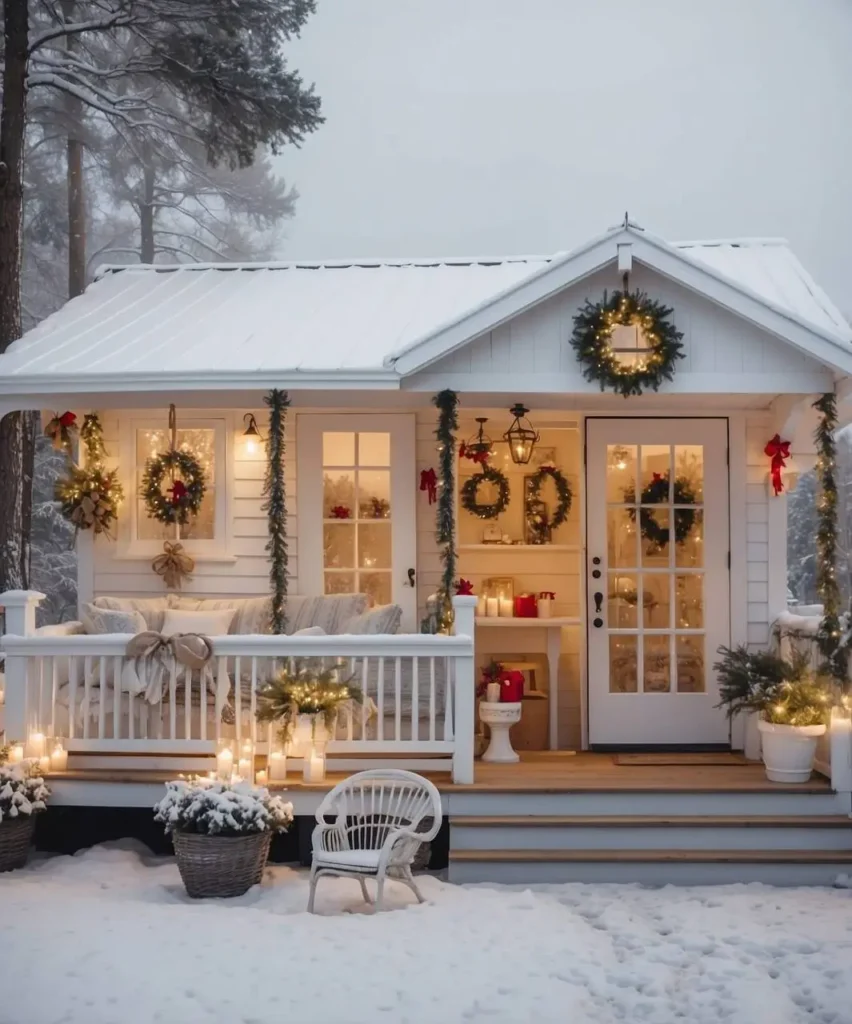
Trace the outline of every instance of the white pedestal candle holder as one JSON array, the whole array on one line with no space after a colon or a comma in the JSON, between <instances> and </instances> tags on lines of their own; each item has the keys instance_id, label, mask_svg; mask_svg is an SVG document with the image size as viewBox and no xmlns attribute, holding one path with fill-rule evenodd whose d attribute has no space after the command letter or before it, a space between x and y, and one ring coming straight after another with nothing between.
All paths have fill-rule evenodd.
<instances>
[{"instance_id":1,"label":"white pedestal candle holder","mask_svg":"<svg viewBox=\"0 0 852 1024\"><path fill-rule=\"evenodd\" d=\"M519 761L519 756L512 747L509 732L511 727L521 720L522 702L493 703L484 701L479 704L479 719L490 728L490 744L481 759L486 762L499 763L514 763Z\"/></svg>"}]
</instances>

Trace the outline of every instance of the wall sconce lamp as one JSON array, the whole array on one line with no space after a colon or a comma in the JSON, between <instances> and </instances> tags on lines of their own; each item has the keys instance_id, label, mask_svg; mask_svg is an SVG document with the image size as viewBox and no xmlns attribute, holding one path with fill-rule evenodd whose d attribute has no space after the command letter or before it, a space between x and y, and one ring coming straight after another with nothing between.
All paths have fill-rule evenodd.
<instances>
[{"instance_id":1,"label":"wall sconce lamp","mask_svg":"<svg viewBox=\"0 0 852 1024\"><path fill-rule=\"evenodd\" d=\"M242 435L245 439L246 451L252 455L256 452L259 444L263 439L258 429L255 417L252 413L246 413L243 418L246 424L246 428Z\"/></svg>"}]
</instances>

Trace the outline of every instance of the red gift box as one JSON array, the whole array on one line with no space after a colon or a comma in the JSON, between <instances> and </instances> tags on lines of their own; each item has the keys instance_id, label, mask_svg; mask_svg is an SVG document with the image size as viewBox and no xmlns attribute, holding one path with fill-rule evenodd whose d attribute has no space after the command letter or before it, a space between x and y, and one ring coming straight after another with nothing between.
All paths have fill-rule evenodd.
<instances>
[{"instance_id":1,"label":"red gift box","mask_svg":"<svg viewBox=\"0 0 852 1024\"><path fill-rule=\"evenodd\" d=\"M523 699L524 683L524 676L522 672L518 670L503 672L500 677L501 687L501 692L500 696L501 702L519 702Z\"/></svg>"},{"instance_id":2,"label":"red gift box","mask_svg":"<svg viewBox=\"0 0 852 1024\"><path fill-rule=\"evenodd\" d=\"M514 597L514 616L520 618L526 618L537 617L538 612L537 607L537 599L534 593L524 593Z\"/></svg>"}]
</instances>

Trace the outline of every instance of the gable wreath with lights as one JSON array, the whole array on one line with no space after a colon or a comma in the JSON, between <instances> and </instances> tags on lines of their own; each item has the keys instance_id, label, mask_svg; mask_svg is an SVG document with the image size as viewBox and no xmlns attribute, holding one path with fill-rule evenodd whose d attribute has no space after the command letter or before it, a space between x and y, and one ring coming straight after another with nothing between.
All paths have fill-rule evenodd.
<instances>
[{"instance_id":1,"label":"gable wreath with lights","mask_svg":"<svg viewBox=\"0 0 852 1024\"><path fill-rule=\"evenodd\" d=\"M571 342L587 380L598 382L602 391L608 389L624 396L639 395L649 389L657 391L664 380L672 380L677 360L683 358L682 334L671 321L672 309L651 299L641 291L629 291L625 288L608 295L605 291L603 300L595 303L588 300L575 317ZM635 349L637 362L633 365L621 363L613 347L613 329L620 325L636 326L642 334L648 346Z\"/></svg>"}]
</instances>

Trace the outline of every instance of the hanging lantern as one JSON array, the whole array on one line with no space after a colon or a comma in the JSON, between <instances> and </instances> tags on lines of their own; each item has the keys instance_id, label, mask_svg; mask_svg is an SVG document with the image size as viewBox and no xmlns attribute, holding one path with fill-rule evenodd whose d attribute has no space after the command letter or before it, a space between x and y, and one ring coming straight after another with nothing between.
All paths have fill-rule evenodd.
<instances>
[{"instance_id":1,"label":"hanging lantern","mask_svg":"<svg viewBox=\"0 0 852 1024\"><path fill-rule=\"evenodd\" d=\"M487 417L477 417L476 422L480 425L477 434L468 441L462 443L459 452L460 457L468 459L478 464L484 464L492 452L493 442L484 432L484 425L487 421Z\"/></svg>"},{"instance_id":2,"label":"hanging lantern","mask_svg":"<svg viewBox=\"0 0 852 1024\"><path fill-rule=\"evenodd\" d=\"M252 413L246 413L243 418L247 425L242 435L245 440L246 450L249 454L253 454L258 450L258 445L263 439L259 431L255 417Z\"/></svg>"},{"instance_id":3,"label":"hanging lantern","mask_svg":"<svg viewBox=\"0 0 852 1024\"><path fill-rule=\"evenodd\" d=\"M513 462L520 465L529 464L536 444L540 439L540 435L532 426L529 420L525 418L529 410L520 403L516 403L509 411L514 417L513 423L504 435Z\"/></svg>"}]
</instances>

